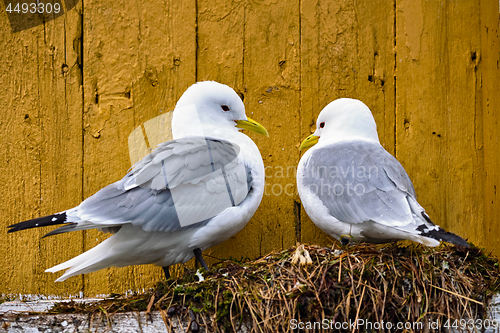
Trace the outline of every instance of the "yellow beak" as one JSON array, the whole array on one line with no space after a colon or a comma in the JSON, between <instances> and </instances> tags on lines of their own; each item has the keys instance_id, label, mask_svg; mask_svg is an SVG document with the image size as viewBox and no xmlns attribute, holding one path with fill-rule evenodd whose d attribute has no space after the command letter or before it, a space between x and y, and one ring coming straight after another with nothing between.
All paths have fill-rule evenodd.
<instances>
[{"instance_id":1,"label":"yellow beak","mask_svg":"<svg viewBox=\"0 0 500 333\"><path fill-rule=\"evenodd\" d=\"M309 136L301 143L300 148L300 150L302 150L306 148L308 148L318 143L319 137L320 136L316 136L313 134Z\"/></svg>"},{"instance_id":2,"label":"yellow beak","mask_svg":"<svg viewBox=\"0 0 500 333\"><path fill-rule=\"evenodd\" d=\"M255 121L249 118L246 119L248 120L235 120L235 121L237 125L235 126L242 129L246 129L255 132L259 134L265 135L269 137L269 135L267 131L262 125Z\"/></svg>"}]
</instances>

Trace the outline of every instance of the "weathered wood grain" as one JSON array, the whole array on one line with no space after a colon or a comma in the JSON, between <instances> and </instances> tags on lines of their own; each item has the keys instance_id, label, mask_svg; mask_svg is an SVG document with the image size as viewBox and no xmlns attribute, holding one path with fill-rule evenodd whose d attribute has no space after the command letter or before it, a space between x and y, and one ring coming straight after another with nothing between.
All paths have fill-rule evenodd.
<instances>
[{"instance_id":1,"label":"weathered wood grain","mask_svg":"<svg viewBox=\"0 0 500 333\"><path fill-rule=\"evenodd\" d=\"M33 230L16 234L7 234L5 226L24 220L57 212L77 205L82 200L82 159L81 112L82 104L81 75L74 43L81 33L79 22L81 5L74 11L40 26L15 33L11 32L8 21L1 19L0 40L1 49L0 74L2 112L0 119L0 145L1 213L3 230L0 234L0 241L4 246L0 260L1 293L45 294L78 294L82 287L82 277L59 285L53 284L51 274L44 273L45 268L53 266L66 256L75 256L82 251L82 234L68 235L59 238L39 239L49 230Z\"/></svg>"},{"instance_id":2,"label":"weathered wood grain","mask_svg":"<svg viewBox=\"0 0 500 333\"><path fill-rule=\"evenodd\" d=\"M382 145L390 152L394 152L394 67L395 63L394 38L394 4L386 1L376 1L369 4L349 0L335 2L327 1L303 1L301 9L301 42L301 140L315 131L315 122L321 110L333 100L343 97L358 98L369 106L374 114L378 127L378 132ZM328 244L328 236L311 222L303 209L301 215L302 242Z\"/></svg>"},{"instance_id":3,"label":"weathered wood grain","mask_svg":"<svg viewBox=\"0 0 500 333\"><path fill-rule=\"evenodd\" d=\"M195 1L169 1L161 3L142 2L131 5L121 2L94 1L85 5L84 36L84 89L84 196L88 197L104 186L122 178L131 165L129 157L128 135L144 122L173 109L177 100L188 86L196 82L196 12ZM162 277L162 269L150 265L146 266L107 269L85 276L85 294L97 294L141 289L152 285ZM90 249L109 236L97 231L87 231L85 237L85 250Z\"/></svg>"},{"instance_id":4,"label":"weathered wood grain","mask_svg":"<svg viewBox=\"0 0 500 333\"><path fill-rule=\"evenodd\" d=\"M196 61L197 73L197 81L214 80L231 86L238 92L243 94L246 103L247 95L245 89L243 63L244 59L245 21L245 3L240 1L197 1L198 14L197 19L198 24L197 35L198 44ZM204 252L208 263L214 263L232 256L239 259L239 255L244 255L244 251L248 249L245 238L239 238L245 234L240 233L225 242Z\"/></svg>"},{"instance_id":5,"label":"weathered wood grain","mask_svg":"<svg viewBox=\"0 0 500 333\"><path fill-rule=\"evenodd\" d=\"M245 103L248 115L268 128L269 138L252 133L248 135L253 138L260 150L266 167L266 184L261 207L243 232L249 236L244 237L246 243L252 243L247 249L248 257L263 255L275 249L286 248L296 243L294 204L296 196L291 194L295 191L295 182L294 171L298 161L299 153L295 145L300 139L300 10L298 1L259 1L247 6L245 13L245 40L244 79L246 90Z\"/></svg>"},{"instance_id":6,"label":"weathered wood grain","mask_svg":"<svg viewBox=\"0 0 500 333\"><path fill-rule=\"evenodd\" d=\"M481 50L479 55L480 59L477 70L478 81L480 85L480 90L476 101L482 112L475 121L482 124L482 133L476 133L483 136L483 162L484 183L479 185L483 193L473 200L484 202L484 214L483 221L479 221L475 228L482 229L484 237L474 241L492 252L497 256L500 256L500 142L499 130L500 126L500 40L500 21L495 0L480 2L480 22Z\"/></svg>"},{"instance_id":7,"label":"weathered wood grain","mask_svg":"<svg viewBox=\"0 0 500 333\"><path fill-rule=\"evenodd\" d=\"M402 1L397 3L396 14L396 37L396 155L408 172L413 181L420 202L435 223L476 243L480 243L486 236L481 228L473 227L484 222L484 203L483 198L484 176L483 132L480 73L477 68L481 61L481 39L463 36L481 36L480 8L477 1Z\"/></svg>"}]
</instances>

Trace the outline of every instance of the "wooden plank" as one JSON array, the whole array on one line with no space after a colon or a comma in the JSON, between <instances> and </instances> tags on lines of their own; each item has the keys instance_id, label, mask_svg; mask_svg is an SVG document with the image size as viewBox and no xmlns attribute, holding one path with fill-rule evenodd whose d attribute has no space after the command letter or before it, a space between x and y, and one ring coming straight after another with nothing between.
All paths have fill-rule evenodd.
<instances>
[{"instance_id":1,"label":"wooden plank","mask_svg":"<svg viewBox=\"0 0 500 333\"><path fill-rule=\"evenodd\" d=\"M297 1L261 1L248 4L245 13L245 43L244 66L245 102L248 115L268 128L269 138L248 133L256 143L263 157L266 168L266 184L264 196L260 207L250 222L238 236L245 245L245 251L241 254L251 258L294 245L297 240L295 229L296 220L293 207L296 200L295 187L295 172L299 154L296 145L300 138L300 9Z\"/></svg>"},{"instance_id":2,"label":"wooden plank","mask_svg":"<svg viewBox=\"0 0 500 333\"><path fill-rule=\"evenodd\" d=\"M9 315L5 316L2 322L5 332L19 331L36 332L41 332L52 331L55 326L59 327L59 332L104 332L108 331L154 333L162 332L179 331L183 332L188 331L188 327L192 326L191 320L181 319L180 318L170 319L167 327L159 311L152 311L149 313L143 312L137 312L117 313L113 314L112 320L104 316L90 316L84 313L48 315L47 314L35 315L28 315L24 313L20 315ZM40 307L30 307L24 306L31 312L36 312ZM246 327L250 327L252 323L245 323ZM4 307L4 302L0 308Z\"/></svg>"},{"instance_id":3,"label":"wooden plank","mask_svg":"<svg viewBox=\"0 0 500 333\"><path fill-rule=\"evenodd\" d=\"M81 23L81 4L59 19L46 23L44 28L45 44L43 58L39 56L40 96L41 126L43 130L40 159L41 165L41 210L43 216L71 208L79 204L82 198L82 178L83 174L82 161L82 78L79 60L79 48L74 46L79 44L82 36ZM39 250L41 254L38 260L40 276L36 278L41 285L39 294L58 294L75 295L83 286L83 277L57 284L53 282L59 274L44 273L45 269L60 263L63 256L77 256L83 248L83 236L81 232L73 234L66 234L41 240ZM49 230L40 230L43 234Z\"/></svg>"},{"instance_id":4,"label":"wooden plank","mask_svg":"<svg viewBox=\"0 0 500 333\"><path fill-rule=\"evenodd\" d=\"M85 4L83 47L84 106L84 198L89 197L103 187L122 178L130 166L129 162L127 141L128 135L134 128L134 117L132 83L140 77L140 66L138 54L139 39L130 37L139 35L139 21L137 9L120 2L107 3L96 1ZM121 269L112 268L84 275L85 295L106 294L120 290L133 289L134 277L133 268L128 267ZM84 252L97 245L109 236L95 230L85 231Z\"/></svg>"},{"instance_id":5,"label":"wooden plank","mask_svg":"<svg viewBox=\"0 0 500 333\"><path fill-rule=\"evenodd\" d=\"M483 246L500 258L500 212L498 208L500 203L500 180L500 156L499 152L500 142L499 128L500 124L500 43L499 32L500 28L499 3L495 0L480 2L480 15L481 49L479 56L478 71L480 71L480 89L482 116L478 115L477 121L483 124L483 145L482 149L484 153L484 221L478 224L482 226L484 238L478 241Z\"/></svg>"},{"instance_id":6,"label":"wooden plank","mask_svg":"<svg viewBox=\"0 0 500 333\"><path fill-rule=\"evenodd\" d=\"M289 62L288 66L297 66L298 28L298 7L286 3L278 5L266 2L255 4L228 1L206 2L198 2L198 80L214 80L227 84L244 95L247 115L262 123L269 130L271 138L262 137L253 133L247 133L257 144L269 168L286 168L288 159L280 157L280 151L274 165L270 160L271 142L284 135L284 124L277 123L276 129L269 127L274 125L270 120L280 117L280 108L283 115L291 113L287 109L296 102L292 102L284 108L279 106L280 100L289 96L297 99L297 92L287 91L290 87L289 79L283 80L283 72L282 68L285 61ZM208 251L209 255L219 259L230 258L254 258L271 250L273 243L267 235L272 234L281 246L289 246L295 242L293 235L293 211L284 210L290 200L284 193L285 185L290 184L287 188L293 197L294 189L293 163L291 175L277 183L268 179L268 193L255 216L243 230L231 239ZM265 204L266 200L271 200L271 188L276 183L275 202ZM285 90L283 94L270 94L274 88ZM258 31L265 30L270 26L274 31L261 35ZM280 29L292 33L287 36L279 33ZM278 217L275 213L276 209L283 210L283 214ZM268 45L272 35L276 40L272 39L276 44ZM286 138L288 145L294 145L293 140ZM272 117L261 118L267 111ZM287 154L294 154L293 150L287 148ZM284 73L290 76L290 69ZM283 201L277 206L276 201ZM266 73L264 67L269 67Z\"/></svg>"},{"instance_id":7,"label":"wooden plank","mask_svg":"<svg viewBox=\"0 0 500 333\"><path fill-rule=\"evenodd\" d=\"M128 136L137 127L148 120L172 110L177 100L188 86L195 82L196 22L195 1L139 2L132 6L122 1L110 3L103 1L86 3L84 25L84 84L85 88L84 113L84 194L86 198L103 187L122 178L131 165L129 157ZM122 268L112 268L85 275L85 295L93 295L144 289L152 286L162 275L161 269L148 265ZM97 231L87 231L85 238L85 249L88 250L108 237Z\"/></svg>"},{"instance_id":8,"label":"wooden plank","mask_svg":"<svg viewBox=\"0 0 500 333\"><path fill-rule=\"evenodd\" d=\"M389 152L394 153L394 8L393 3L381 0L368 4L349 0L332 2L326 1L303 1L301 9L301 76L301 141L316 129L315 122L321 110L332 101L338 98L345 97L360 99L372 110L377 123L379 136L382 144ZM302 242L331 244L331 240L311 222L303 209L301 215ZM300 141L296 141L297 148Z\"/></svg>"},{"instance_id":9,"label":"wooden plank","mask_svg":"<svg viewBox=\"0 0 500 333\"><path fill-rule=\"evenodd\" d=\"M396 89L396 156L407 170L414 184L420 203L427 211L432 220L446 229L479 244L484 237L483 228L471 228L471 225L482 224L484 219L483 158L481 150L483 145L481 97L478 88L478 65L480 58L481 41L477 36L481 33L479 1L415 1L406 0L397 2L396 23L397 80Z\"/></svg>"},{"instance_id":10,"label":"wooden plank","mask_svg":"<svg viewBox=\"0 0 500 333\"><path fill-rule=\"evenodd\" d=\"M243 68L245 41L245 3L225 0L210 1L206 0L201 0L196 3L198 12L197 19L198 26L197 33L198 46L197 53L197 81L214 80L221 83L226 84L244 95Z\"/></svg>"},{"instance_id":11,"label":"wooden plank","mask_svg":"<svg viewBox=\"0 0 500 333\"><path fill-rule=\"evenodd\" d=\"M245 106L247 101L246 87L243 81L244 73L243 68L245 41L245 3L224 0L214 1L197 1L198 16L197 39L198 43L197 56L197 81L213 80L228 85L244 96ZM219 245L206 250L204 254L209 265L230 257L239 259L246 256L251 242L245 241L244 230L237 235ZM189 265L194 268L194 259ZM250 112L247 106L246 112L248 116Z\"/></svg>"},{"instance_id":12,"label":"wooden plank","mask_svg":"<svg viewBox=\"0 0 500 333\"><path fill-rule=\"evenodd\" d=\"M38 39L40 35L40 27L13 35L7 20L3 20L0 35L3 54L0 66L2 85L5 91L0 96L4 111L0 120L1 132L0 141L2 146L0 164L0 177L3 185L0 190L3 198L1 202L2 215L5 226L34 217L40 216L40 175L39 146L41 139L39 119L38 90L37 82L32 80L32 73L36 73L38 68L37 55ZM1 242L6 245L6 255L0 258L2 269L2 292L13 293L23 289L27 293L38 293L39 286L36 282L37 250L41 233L36 231L26 233L7 235L4 230L0 235Z\"/></svg>"},{"instance_id":13,"label":"wooden plank","mask_svg":"<svg viewBox=\"0 0 500 333\"><path fill-rule=\"evenodd\" d=\"M5 148L1 150L0 175L3 186L1 206L3 226L29 219L54 213L74 206L81 201L82 181L81 147L82 143L81 108L82 94L80 89L81 77L73 42L81 36L78 8L64 15L39 26L13 33L4 17L0 21L0 44L2 48L2 60L0 66L0 80L4 92L1 96L3 111L0 121L0 145ZM0 284L0 294L57 294L62 295L77 294L82 286L82 278L60 284L54 284L55 275L43 271L59 262L62 256L79 254L82 247L81 235L64 235L56 239L39 239L48 230L31 230L7 235L4 230L0 235L0 240L6 247L0 260L2 284Z\"/></svg>"},{"instance_id":14,"label":"wooden plank","mask_svg":"<svg viewBox=\"0 0 500 333\"><path fill-rule=\"evenodd\" d=\"M143 37L139 49L142 65L145 69L142 77L132 87L134 105L134 127L144 124L152 150L158 144L171 138L169 121L176 103L187 88L196 82L196 4L195 0L181 1L172 0L162 5L157 2L144 1L140 5L140 24ZM150 287L164 277L162 269L151 265L133 266L135 285L135 291ZM181 275L184 271L183 265L176 265L170 269L172 275ZM156 129L166 133L154 134ZM166 140L158 140L166 134ZM163 120L162 125L157 122ZM158 10L159 6L162 10Z\"/></svg>"}]
</instances>

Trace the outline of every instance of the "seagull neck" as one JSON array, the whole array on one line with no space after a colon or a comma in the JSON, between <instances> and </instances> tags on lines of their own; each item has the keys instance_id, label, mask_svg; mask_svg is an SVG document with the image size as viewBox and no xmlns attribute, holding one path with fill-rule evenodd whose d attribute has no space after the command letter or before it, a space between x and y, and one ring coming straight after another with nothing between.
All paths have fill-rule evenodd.
<instances>
[{"instance_id":1,"label":"seagull neck","mask_svg":"<svg viewBox=\"0 0 500 333\"><path fill-rule=\"evenodd\" d=\"M230 141L235 141L241 134L236 127L220 126L211 124L203 126L203 134L199 133L198 135L202 135L208 137Z\"/></svg>"},{"instance_id":2,"label":"seagull neck","mask_svg":"<svg viewBox=\"0 0 500 333\"><path fill-rule=\"evenodd\" d=\"M366 135L366 133L360 134L348 133L337 132L336 135L325 136L321 136L318 142L318 146L328 145L341 142L345 142L364 141L373 143L380 144L379 140L377 135L373 136Z\"/></svg>"},{"instance_id":3,"label":"seagull neck","mask_svg":"<svg viewBox=\"0 0 500 333\"><path fill-rule=\"evenodd\" d=\"M220 126L206 123L201 126L195 126L191 123L192 124L186 124L186 126L175 126L179 124L173 124L172 129L174 139L177 139L185 137L197 136L197 137L201 136L210 138L219 139L230 141L233 141L241 135L244 134L240 133L236 127Z\"/></svg>"},{"instance_id":4,"label":"seagull neck","mask_svg":"<svg viewBox=\"0 0 500 333\"><path fill-rule=\"evenodd\" d=\"M370 139L365 136L351 136L347 137L335 137L325 138L321 137L318 142L316 146L320 147L329 145L342 142L356 142L363 141L373 143L380 145L380 141L378 139L376 140Z\"/></svg>"}]
</instances>

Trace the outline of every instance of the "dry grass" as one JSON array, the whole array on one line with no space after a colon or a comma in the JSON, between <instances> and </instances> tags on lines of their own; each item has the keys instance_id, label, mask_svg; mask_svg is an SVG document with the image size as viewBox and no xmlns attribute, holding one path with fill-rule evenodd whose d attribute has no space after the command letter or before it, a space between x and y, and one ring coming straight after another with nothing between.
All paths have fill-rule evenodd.
<instances>
[{"instance_id":1,"label":"dry grass","mask_svg":"<svg viewBox=\"0 0 500 333\"><path fill-rule=\"evenodd\" d=\"M413 245L405 247L395 244L382 246L362 244L342 249L338 244L331 248L303 245L269 255L252 262L238 263L231 261L222 262L209 272L204 272L205 281L199 283L197 276L191 271L180 279L172 279L158 283L155 289L147 293L125 298L116 295L104 301L90 305L62 304L53 312L86 312L93 315L100 314L107 316L117 312L159 310L167 327L181 318L190 322L190 329L211 332L237 331L243 328L253 332L289 332L291 319L306 323L326 323L330 325L362 319L374 323L393 323L402 322L423 323L424 327L438 320L441 326L448 319L462 319L483 318L485 314L485 303L489 296L500 289L498 261L476 248L468 249L444 245L434 248ZM316 331L322 331L321 326L316 326ZM412 327L409 332L417 330Z\"/></svg>"}]
</instances>

